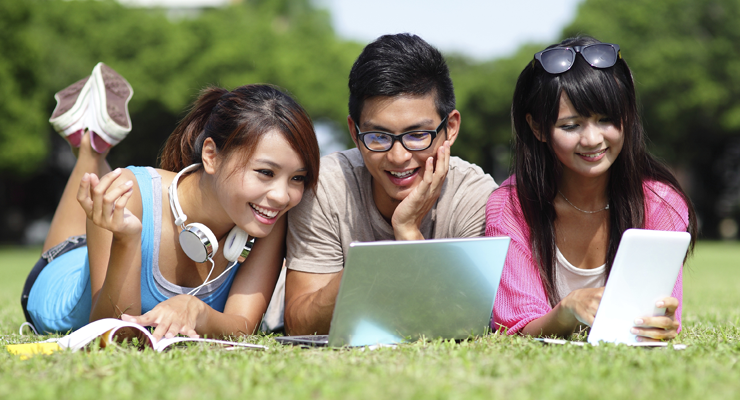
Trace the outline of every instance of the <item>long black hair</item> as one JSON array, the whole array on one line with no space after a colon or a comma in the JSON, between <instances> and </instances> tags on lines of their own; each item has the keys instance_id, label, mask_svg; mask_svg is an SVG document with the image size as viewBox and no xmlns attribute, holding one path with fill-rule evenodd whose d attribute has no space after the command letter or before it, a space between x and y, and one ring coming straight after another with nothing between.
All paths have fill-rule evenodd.
<instances>
[{"instance_id":1,"label":"long black hair","mask_svg":"<svg viewBox=\"0 0 740 400\"><path fill-rule=\"evenodd\" d=\"M558 192L557 181L563 169L552 148L551 140L552 129L558 117L561 93L565 93L580 116L603 115L611 119L624 135L623 148L609 171L608 195L610 208L609 219L609 238L606 257L606 274L608 278L622 233L629 228L642 228L645 224L645 204L643 181L650 180L665 183L682 196L689 209L688 231L692 234L691 250L693 251L697 230L696 216L690 200L667 167L646 151L646 136L640 120L632 74L625 61L619 58L614 66L602 69L592 67L580 56L576 56L574 64L569 71L559 74L550 74L537 62L530 63L519 76L515 90L512 107L512 118L515 134L515 158L514 169L518 199L530 231L530 244L549 301L553 307L560 301L556 288L555 196ZM595 44L601 42L589 37L568 38L547 48ZM528 113L545 140L538 140L527 121Z\"/></svg>"}]
</instances>

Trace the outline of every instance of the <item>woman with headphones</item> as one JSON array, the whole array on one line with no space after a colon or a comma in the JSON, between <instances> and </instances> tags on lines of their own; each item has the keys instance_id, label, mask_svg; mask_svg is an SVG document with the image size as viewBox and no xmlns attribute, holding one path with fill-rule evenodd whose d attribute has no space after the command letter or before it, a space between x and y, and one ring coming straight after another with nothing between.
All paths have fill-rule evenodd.
<instances>
[{"instance_id":1,"label":"woman with headphones","mask_svg":"<svg viewBox=\"0 0 740 400\"><path fill-rule=\"evenodd\" d=\"M230 91L218 88L205 88L188 113L168 139L160 157L160 169L137 167L111 170L106 160L107 152L132 129L126 106L133 92L126 80L101 62L91 76L56 94L58 104L50 121L79 155L56 211L40 259L29 276L22 299L27 320L41 332L65 332L102 318L119 318L155 327L156 338L181 334L192 336L221 336L253 333L258 327L270 299L283 261L286 212L300 201L304 191L316 185L320 152L310 118L299 104L289 96L269 85L246 85Z\"/></svg>"}]
</instances>

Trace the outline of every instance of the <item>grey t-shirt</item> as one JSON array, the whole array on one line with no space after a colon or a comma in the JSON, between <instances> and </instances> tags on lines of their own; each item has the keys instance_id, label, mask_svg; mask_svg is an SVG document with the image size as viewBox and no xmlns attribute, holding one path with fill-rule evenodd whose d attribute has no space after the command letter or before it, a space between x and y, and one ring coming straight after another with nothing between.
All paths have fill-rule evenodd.
<instances>
[{"instance_id":1,"label":"grey t-shirt","mask_svg":"<svg viewBox=\"0 0 740 400\"><path fill-rule=\"evenodd\" d=\"M315 193L305 192L302 202L288 213L287 253L287 268L312 273L335 273L342 270L350 243L356 241L365 242L395 239L391 224L384 219L374 203L372 193L372 177L365 166L359 150L355 148L322 157L318 184ZM482 236L485 232L485 205L490 194L497 186L492 177L484 173L482 169L457 157L451 157L449 169L439 198L432 209L423 220L419 230L425 238L453 238Z\"/></svg>"}]
</instances>

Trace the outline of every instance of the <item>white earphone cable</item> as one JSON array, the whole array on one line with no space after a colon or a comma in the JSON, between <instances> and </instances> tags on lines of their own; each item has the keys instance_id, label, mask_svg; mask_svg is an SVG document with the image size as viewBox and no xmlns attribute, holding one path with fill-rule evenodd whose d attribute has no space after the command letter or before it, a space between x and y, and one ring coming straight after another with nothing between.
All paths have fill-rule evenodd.
<instances>
[{"instance_id":1,"label":"white earphone cable","mask_svg":"<svg viewBox=\"0 0 740 400\"><path fill-rule=\"evenodd\" d=\"M231 265L227 268L217 277L209 282L209 279L215 267L215 264L212 258L207 259L210 261L212 266L203 284L195 288L186 294L195 296L199 291L200 289L208 284L213 282L221 278L225 274L229 271L235 266L237 265L237 262L231 262Z\"/></svg>"}]
</instances>

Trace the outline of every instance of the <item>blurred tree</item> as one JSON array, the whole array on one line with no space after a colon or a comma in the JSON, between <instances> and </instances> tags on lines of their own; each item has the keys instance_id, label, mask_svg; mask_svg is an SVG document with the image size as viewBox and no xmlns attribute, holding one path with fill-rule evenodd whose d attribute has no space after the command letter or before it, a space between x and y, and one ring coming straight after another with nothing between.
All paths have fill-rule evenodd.
<instances>
[{"instance_id":1,"label":"blurred tree","mask_svg":"<svg viewBox=\"0 0 740 400\"><path fill-rule=\"evenodd\" d=\"M135 91L130 108L137 141L124 141L111 160L152 164L159 149L184 109L205 85L216 84L230 88L249 83L272 83L284 88L296 96L314 118L327 118L342 123L346 114L346 82L336 76L346 76L353 61L361 48L358 44L339 40L331 29L328 12L315 9L308 0L248 1L226 7L207 9L192 18L169 19L163 10L129 8L112 1L28 1L0 0L0 119L0 171L27 175L39 170L48 152L51 129L46 121L54 107L53 93L88 74L97 61L106 62L129 80Z\"/></svg>"},{"instance_id":2,"label":"blurred tree","mask_svg":"<svg viewBox=\"0 0 740 400\"><path fill-rule=\"evenodd\" d=\"M523 67L530 61L537 46L526 46L511 57L482 63L474 63L459 57L448 57L448 62L455 88L458 109L462 117L461 134L452 149L452 153L479 165L486 171L492 173L498 183L509 175L510 147L512 132L510 112L515 83Z\"/></svg>"},{"instance_id":3,"label":"blurred tree","mask_svg":"<svg viewBox=\"0 0 740 400\"><path fill-rule=\"evenodd\" d=\"M203 9L197 14L173 18L164 9L142 9L125 7L114 1L0 0L0 127L0 220L11 228L0 234L0 241L18 240L30 220L51 216L69 170L63 156L69 156L66 145L49 126L47 120L55 105L53 94L88 74L99 60L107 63L132 83L135 94L129 105L135 140L124 140L108 158L112 165L155 165L159 149L200 89L213 84L231 88L248 83L272 83L292 93L314 119L326 119L345 124L347 93L345 77L361 48L359 44L340 40L333 32L327 11L316 9L309 0L245 1L225 7Z\"/></svg>"},{"instance_id":4,"label":"blurred tree","mask_svg":"<svg viewBox=\"0 0 740 400\"><path fill-rule=\"evenodd\" d=\"M740 24L740 3L736 0L623 0L585 0L579 7L575 20L563 31L562 38L580 35L591 35L600 40L619 44L633 72L642 106L644 123L650 140L651 151L668 162L674 169L688 191L697 208L705 237L716 237L718 221L739 209L737 188L740 181L740 163L733 161L734 155L740 153ZM511 57L478 64L458 58L449 58L455 85L459 108L463 117L462 133L453 149L454 153L477 163L499 180L507 175L511 137L510 106L516 79L535 53L548 44L524 46Z\"/></svg>"},{"instance_id":5,"label":"blurred tree","mask_svg":"<svg viewBox=\"0 0 740 400\"><path fill-rule=\"evenodd\" d=\"M0 169L9 169L21 174L27 174L35 168L33 161L38 163L45 154L45 141L43 135L46 131L44 106L46 102L44 95L38 91L38 81L42 79L43 70L39 69L38 65L43 57L43 46L35 41L29 33L29 27L33 25L34 15L32 6L27 2L3 0L0 4L0 58L0 128ZM26 162L30 158L31 163Z\"/></svg>"},{"instance_id":6,"label":"blurred tree","mask_svg":"<svg viewBox=\"0 0 740 400\"><path fill-rule=\"evenodd\" d=\"M740 3L736 0L632 0L628 1L586 0L580 7L575 21L564 30L564 37L587 33L601 40L620 44L623 55L632 69L643 108L643 120L654 152L668 161L684 179L703 223L703 233L711 238L716 236L718 222L725 212L717 208L718 199L727 196L725 192L740 171L727 171L723 166L731 164L721 162L740 148L740 24Z\"/></svg>"},{"instance_id":7,"label":"blurred tree","mask_svg":"<svg viewBox=\"0 0 740 400\"><path fill-rule=\"evenodd\" d=\"M136 91L130 106L136 140L124 140L109 157L112 165L154 165L160 147L199 90L211 83L229 88L248 83L272 83L290 91L315 119L326 119L345 127L348 71L363 46L339 39L331 27L328 11L317 9L310 0L245 0L226 7L202 9L199 13L174 18L166 10L129 8L112 1L0 0L0 159L0 221L11 227L0 240L17 240L28 221L51 213L67 175L60 154L67 154L66 146L46 122L55 105L53 93L88 74L97 61L104 61L128 79ZM704 224L704 232L714 236L716 221L735 206L714 207L718 198L735 199L725 188L738 186L740 171L728 171L739 164L731 158L740 151L740 25L740 3L736 0L623 0L584 0L573 23L564 30L563 37L584 34L620 44L635 76L653 152L665 158L685 178ZM510 104L517 76L543 44L526 45L510 57L479 63L454 55L447 56L464 125L452 152L478 164L500 181L508 175L511 135ZM337 138L348 144L348 134Z\"/></svg>"}]
</instances>

